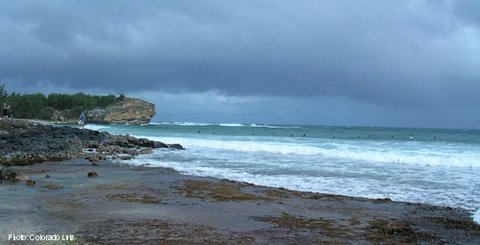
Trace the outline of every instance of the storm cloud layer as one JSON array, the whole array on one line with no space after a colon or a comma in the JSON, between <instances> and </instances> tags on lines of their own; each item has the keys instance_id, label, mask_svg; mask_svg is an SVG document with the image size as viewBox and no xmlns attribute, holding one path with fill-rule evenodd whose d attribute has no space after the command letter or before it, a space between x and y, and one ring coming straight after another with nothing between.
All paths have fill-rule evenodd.
<instances>
[{"instance_id":1,"label":"storm cloud layer","mask_svg":"<svg viewBox=\"0 0 480 245\"><path fill-rule=\"evenodd\" d=\"M0 80L18 86L35 86L43 84L80 90L114 91L118 93L156 91L175 94L214 92L226 96L241 96L301 98L330 97L362 102L376 106L415 107L451 110L470 108L474 113L480 106L480 1L426 0L384 1L298 0L256 0L234 1L225 0L105 1L0 1Z\"/></svg>"}]
</instances>

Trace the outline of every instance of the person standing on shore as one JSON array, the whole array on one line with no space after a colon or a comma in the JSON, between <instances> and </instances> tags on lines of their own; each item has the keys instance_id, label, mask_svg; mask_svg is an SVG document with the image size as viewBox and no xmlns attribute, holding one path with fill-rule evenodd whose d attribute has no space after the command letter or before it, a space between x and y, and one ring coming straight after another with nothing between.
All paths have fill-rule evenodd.
<instances>
[{"instance_id":1,"label":"person standing on shore","mask_svg":"<svg viewBox=\"0 0 480 245\"><path fill-rule=\"evenodd\" d=\"M3 110L4 118L8 118L8 112L10 108L10 104L9 106L6 102L3 104Z\"/></svg>"},{"instance_id":2,"label":"person standing on shore","mask_svg":"<svg viewBox=\"0 0 480 245\"><path fill-rule=\"evenodd\" d=\"M80 112L82 113L80 114L78 123L81 127L82 129L84 124L85 124L86 118L86 114L85 116L84 112Z\"/></svg>"}]
</instances>

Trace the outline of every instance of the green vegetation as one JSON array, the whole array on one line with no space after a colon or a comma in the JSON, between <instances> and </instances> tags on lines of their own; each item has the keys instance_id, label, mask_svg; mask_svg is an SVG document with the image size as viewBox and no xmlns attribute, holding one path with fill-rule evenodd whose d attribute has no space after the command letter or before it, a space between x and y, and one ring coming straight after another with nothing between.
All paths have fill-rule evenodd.
<instances>
[{"instance_id":1,"label":"green vegetation","mask_svg":"<svg viewBox=\"0 0 480 245\"><path fill-rule=\"evenodd\" d=\"M104 96L92 95L87 95L83 93L71 94L50 94L46 96L40 93L32 94L22 94L14 93L8 94L4 84L0 84L0 103L7 102L10 106L10 114L16 118L25 118L51 120L58 120L58 117L62 117L66 119L77 119L79 114L83 111L98 108L103 108L122 98L111 95Z\"/></svg>"},{"instance_id":2,"label":"green vegetation","mask_svg":"<svg viewBox=\"0 0 480 245\"><path fill-rule=\"evenodd\" d=\"M0 103L1 101L3 106L3 103L5 100L7 96L7 92L5 88L5 85L4 84L0 84Z\"/></svg>"}]
</instances>

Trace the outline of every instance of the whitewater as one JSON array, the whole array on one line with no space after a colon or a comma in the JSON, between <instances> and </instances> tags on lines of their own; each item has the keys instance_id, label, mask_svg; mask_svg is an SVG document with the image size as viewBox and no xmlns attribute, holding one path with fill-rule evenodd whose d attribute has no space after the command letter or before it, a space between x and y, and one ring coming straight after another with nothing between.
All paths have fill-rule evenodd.
<instances>
[{"instance_id":1,"label":"whitewater","mask_svg":"<svg viewBox=\"0 0 480 245\"><path fill-rule=\"evenodd\" d=\"M162 122L139 126L127 125L86 125L90 129L105 131L115 134L126 134L169 143L179 143L186 147L185 151L156 150L153 154L140 156L135 159L127 161L129 164L168 167L189 175L204 176L249 182L253 184L297 190L372 198L389 198L396 201L405 201L463 208L471 211L476 223L480 222L480 131L476 130L382 128L366 127L336 127L227 123Z\"/></svg>"}]
</instances>

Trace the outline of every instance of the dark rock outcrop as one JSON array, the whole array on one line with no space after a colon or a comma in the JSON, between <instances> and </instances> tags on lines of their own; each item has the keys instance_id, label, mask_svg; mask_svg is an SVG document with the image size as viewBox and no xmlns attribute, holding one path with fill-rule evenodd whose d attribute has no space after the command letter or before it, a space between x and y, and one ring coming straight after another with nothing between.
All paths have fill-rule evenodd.
<instances>
[{"instance_id":1,"label":"dark rock outcrop","mask_svg":"<svg viewBox=\"0 0 480 245\"><path fill-rule=\"evenodd\" d=\"M92 171L88 173L87 176L90 177L98 177L98 174L94 171Z\"/></svg>"},{"instance_id":2,"label":"dark rock outcrop","mask_svg":"<svg viewBox=\"0 0 480 245\"><path fill-rule=\"evenodd\" d=\"M167 145L169 149L182 150L184 150L183 146L179 144L170 144L168 145Z\"/></svg>"},{"instance_id":3,"label":"dark rock outcrop","mask_svg":"<svg viewBox=\"0 0 480 245\"><path fill-rule=\"evenodd\" d=\"M146 154L151 153L153 148L179 149L183 149L182 145L174 144L171 145L146 139L120 135L111 135L107 133L84 129L39 125L33 123L27 120L9 120L0 120L0 165L26 165L48 161L57 161L66 160L74 158L85 158L94 162L104 160L108 158L130 158L139 154Z\"/></svg>"},{"instance_id":4,"label":"dark rock outcrop","mask_svg":"<svg viewBox=\"0 0 480 245\"><path fill-rule=\"evenodd\" d=\"M21 171L17 169L9 168L3 168L1 169L0 170L0 180L5 180L13 182L18 182L27 181L29 178Z\"/></svg>"},{"instance_id":5,"label":"dark rock outcrop","mask_svg":"<svg viewBox=\"0 0 480 245\"><path fill-rule=\"evenodd\" d=\"M29 179L26 181L26 185L31 186L32 186L36 185L36 181L34 180Z\"/></svg>"},{"instance_id":6,"label":"dark rock outcrop","mask_svg":"<svg viewBox=\"0 0 480 245\"><path fill-rule=\"evenodd\" d=\"M52 190L56 190L63 189L64 187L60 185L56 184L47 184L45 185L44 185L41 187L47 189Z\"/></svg>"}]
</instances>

